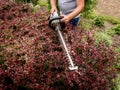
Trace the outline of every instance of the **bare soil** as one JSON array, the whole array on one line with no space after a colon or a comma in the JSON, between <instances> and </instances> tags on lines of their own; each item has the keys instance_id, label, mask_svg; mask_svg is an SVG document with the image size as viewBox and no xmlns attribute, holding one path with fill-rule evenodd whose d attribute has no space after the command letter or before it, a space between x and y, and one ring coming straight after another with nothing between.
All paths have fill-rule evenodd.
<instances>
[{"instance_id":1,"label":"bare soil","mask_svg":"<svg viewBox=\"0 0 120 90\"><path fill-rule=\"evenodd\" d=\"M120 0L98 0L97 11L98 13L107 15L112 16L119 18L120 18Z\"/></svg>"},{"instance_id":2,"label":"bare soil","mask_svg":"<svg viewBox=\"0 0 120 90\"><path fill-rule=\"evenodd\" d=\"M96 9L97 13L104 15L112 16L117 18L120 19L120 0L98 0L98 4ZM116 47L120 47L120 35L114 35L113 40L114 46ZM113 25L109 23L105 23L105 27L107 27L105 29L111 28Z\"/></svg>"}]
</instances>

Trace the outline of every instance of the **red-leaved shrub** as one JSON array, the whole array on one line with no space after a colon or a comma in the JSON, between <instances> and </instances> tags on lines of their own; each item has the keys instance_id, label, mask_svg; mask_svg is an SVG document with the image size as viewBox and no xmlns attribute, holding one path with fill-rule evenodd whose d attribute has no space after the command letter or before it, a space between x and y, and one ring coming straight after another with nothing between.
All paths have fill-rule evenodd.
<instances>
[{"instance_id":1,"label":"red-leaved shrub","mask_svg":"<svg viewBox=\"0 0 120 90\"><path fill-rule=\"evenodd\" d=\"M93 30L87 31L79 28L75 34L70 25L67 25L65 29L62 32L65 38L68 47L73 58L74 63L79 66L78 72L74 71L70 71L68 68L69 65L61 46L59 40L58 36L56 31L51 30L48 25L48 18L49 14L44 8L40 8L37 13L33 13L29 5L22 4L18 4L14 3L9 0L0 0L0 89L3 90L107 90L111 88L113 84L112 80L115 76L115 72L112 66L115 60L115 54L113 51L112 46L108 47L102 41L99 45L95 45L95 40Z\"/></svg>"}]
</instances>

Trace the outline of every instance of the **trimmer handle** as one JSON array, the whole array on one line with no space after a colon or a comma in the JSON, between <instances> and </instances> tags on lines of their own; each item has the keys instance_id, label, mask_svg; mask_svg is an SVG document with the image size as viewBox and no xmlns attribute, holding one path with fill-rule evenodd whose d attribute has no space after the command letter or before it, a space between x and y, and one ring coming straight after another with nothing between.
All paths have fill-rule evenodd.
<instances>
[{"instance_id":1,"label":"trimmer handle","mask_svg":"<svg viewBox=\"0 0 120 90\"><path fill-rule=\"evenodd\" d=\"M54 31L58 23L61 27L62 28L66 27L65 26L65 23L60 21L60 19L61 19L63 18L59 16L51 19L50 19L49 23L49 27L53 29ZM55 22L54 23L54 21L55 21Z\"/></svg>"}]
</instances>

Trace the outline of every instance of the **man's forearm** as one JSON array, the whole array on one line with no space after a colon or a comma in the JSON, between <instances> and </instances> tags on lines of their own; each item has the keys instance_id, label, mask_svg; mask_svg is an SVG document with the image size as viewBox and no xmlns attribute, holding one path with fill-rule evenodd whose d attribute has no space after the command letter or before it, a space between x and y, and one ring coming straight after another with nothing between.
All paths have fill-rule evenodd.
<instances>
[{"instance_id":1,"label":"man's forearm","mask_svg":"<svg viewBox=\"0 0 120 90\"><path fill-rule=\"evenodd\" d=\"M56 0L50 0L50 3L52 8L56 8Z\"/></svg>"},{"instance_id":2,"label":"man's forearm","mask_svg":"<svg viewBox=\"0 0 120 90\"><path fill-rule=\"evenodd\" d=\"M83 10L84 6L84 0L77 0L77 7L72 13L68 15L68 18L71 19L75 17Z\"/></svg>"}]
</instances>

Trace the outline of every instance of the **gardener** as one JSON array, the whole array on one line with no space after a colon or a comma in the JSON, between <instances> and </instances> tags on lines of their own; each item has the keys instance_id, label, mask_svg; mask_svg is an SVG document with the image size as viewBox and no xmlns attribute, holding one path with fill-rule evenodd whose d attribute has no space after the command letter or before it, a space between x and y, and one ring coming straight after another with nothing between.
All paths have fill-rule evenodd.
<instances>
[{"instance_id":1,"label":"gardener","mask_svg":"<svg viewBox=\"0 0 120 90\"><path fill-rule=\"evenodd\" d=\"M58 0L58 6L60 10L61 17L64 17L60 20L63 22L65 22L65 24L70 23L75 27L77 26L79 21L80 15L80 13L84 7L84 0ZM58 11L56 5L57 0L50 0L51 8L52 6L51 10L51 14L53 14L53 13Z\"/></svg>"}]
</instances>

